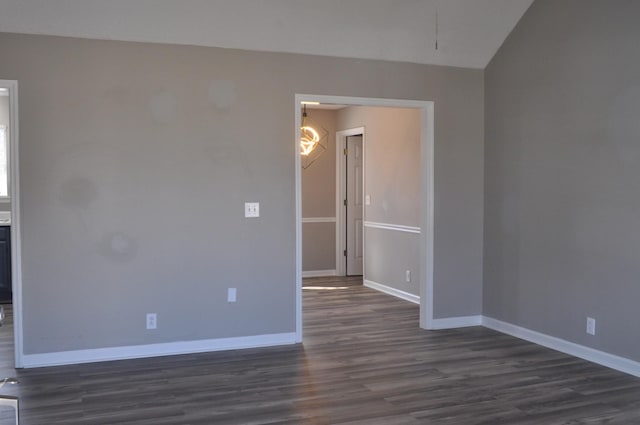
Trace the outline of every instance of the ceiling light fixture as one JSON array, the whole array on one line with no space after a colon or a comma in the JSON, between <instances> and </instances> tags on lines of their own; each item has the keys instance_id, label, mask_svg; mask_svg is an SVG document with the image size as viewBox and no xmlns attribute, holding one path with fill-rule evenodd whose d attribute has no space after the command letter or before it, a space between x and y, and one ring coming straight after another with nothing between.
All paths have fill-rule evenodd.
<instances>
[{"instance_id":1,"label":"ceiling light fixture","mask_svg":"<svg viewBox=\"0 0 640 425\"><path fill-rule=\"evenodd\" d=\"M318 132L313 128L309 126L301 126L301 155L307 156L315 149L320 139Z\"/></svg>"},{"instance_id":2,"label":"ceiling light fixture","mask_svg":"<svg viewBox=\"0 0 640 425\"><path fill-rule=\"evenodd\" d=\"M303 106L303 110L302 121L300 129L300 151L302 158L302 165L303 169L307 168L327 149L326 144L328 133L327 131L308 117L306 109L306 104L319 104L319 102L302 102Z\"/></svg>"}]
</instances>

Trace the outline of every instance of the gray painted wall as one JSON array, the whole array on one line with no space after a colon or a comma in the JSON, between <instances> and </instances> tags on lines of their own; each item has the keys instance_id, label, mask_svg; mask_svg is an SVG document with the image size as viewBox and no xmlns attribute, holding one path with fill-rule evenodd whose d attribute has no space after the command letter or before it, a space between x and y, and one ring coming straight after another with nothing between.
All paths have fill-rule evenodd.
<instances>
[{"instance_id":1,"label":"gray painted wall","mask_svg":"<svg viewBox=\"0 0 640 425\"><path fill-rule=\"evenodd\" d=\"M328 132L327 149L308 167L301 172L302 180L302 218L320 218L335 217L336 200L335 196L336 184L336 151L335 137L336 129L336 110L307 109L308 117ZM303 263L303 271L336 270L335 247L335 223L303 223L303 245L302 249Z\"/></svg>"},{"instance_id":2,"label":"gray painted wall","mask_svg":"<svg viewBox=\"0 0 640 425\"><path fill-rule=\"evenodd\" d=\"M365 279L372 282L377 283L415 295L420 297L420 292L418 284L420 280L419 257L419 249L420 235L392 230L372 228L365 228ZM411 273L411 282L407 282L405 273L408 269Z\"/></svg>"},{"instance_id":3,"label":"gray painted wall","mask_svg":"<svg viewBox=\"0 0 640 425\"><path fill-rule=\"evenodd\" d=\"M336 267L336 258L335 254L336 240L335 223L303 223L302 267L303 271L333 271Z\"/></svg>"},{"instance_id":4,"label":"gray painted wall","mask_svg":"<svg viewBox=\"0 0 640 425\"><path fill-rule=\"evenodd\" d=\"M370 196L371 204L365 207L365 221L396 225L419 227L420 179L420 111L416 109L370 107L351 107L340 110L338 114L338 128L342 130L359 127L365 127L365 182L364 186L365 194ZM364 277L368 280L417 295L419 295L419 235L392 230L364 227L365 248ZM406 269L412 272L412 281L407 284L405 276Z\"/></svg>"},{"instance_id":5,"label":"gray painted wall","mask_svg":"<svg viewBox=\"0 0 640 425\"><path fill-rule=\"evenodd\" d=\"M536 0L486 70L486 141L484 277L484 314L502 320L547 334L635 360L640 361L640 344L635 327L640 295L638 254L640 250L640 129L638 115L640 100L640 59L638 53L640 2L585 0ZM597 320L597 336L590 336L585 333L587 315Z\"/></svg>"},{"instance_id":6,"label":"gray painted wall","mask_svg":"<svg viewBox=\"0 0 640 425\"><path fill-rule=\"evenodd\" d=\"M373 107L350 107L338 111L338 129L342 130L359 127L365 127L365 193L371 195L371 204L365 207L366 220L370 221L411 226L419 226L419 194L420 184L419 180L420 150L420 111L416 109Z\"/></svg>"},{"instance_id":7,"label":"gray painted wall","mask_svg":"<svg viewBox=\"0 0 640 425\"><path fill-rule=\"evenodd\" d=\"M25 353L34 353L287 332L295 330L295 240L294 93L308 93L429 100L435 101L436 120L435 173L435 300L437 317L478 314L481 310L483 170L483 71L399 63L196 47L0 34L0 76L20 81L22 229ZM243 218L244 201L260 201L261 218L248 220ZM146 312L158 312L158 329L152 333L144 329ZM227 287L238 287L238 303L226 303Z\"/></svg>"}]
</instances>

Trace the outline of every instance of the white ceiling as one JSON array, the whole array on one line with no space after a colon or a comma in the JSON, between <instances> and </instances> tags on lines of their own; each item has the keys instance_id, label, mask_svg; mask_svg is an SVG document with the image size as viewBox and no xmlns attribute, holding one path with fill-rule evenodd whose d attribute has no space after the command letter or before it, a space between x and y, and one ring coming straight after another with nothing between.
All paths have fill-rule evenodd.
<instances>
[{"instance_id":1,"label":"white ceiling","mask_svg":"<svg viewBox=\"0 0 640 425\"><path fill-rule=\"evenodd\" d=\"M0 0L0 32L42 34L90 38L169 43L360 58L479 68L485 67L533 0ZM436 8L438 12L438 50L435 49Z\"/></svg>"}]
</instances>

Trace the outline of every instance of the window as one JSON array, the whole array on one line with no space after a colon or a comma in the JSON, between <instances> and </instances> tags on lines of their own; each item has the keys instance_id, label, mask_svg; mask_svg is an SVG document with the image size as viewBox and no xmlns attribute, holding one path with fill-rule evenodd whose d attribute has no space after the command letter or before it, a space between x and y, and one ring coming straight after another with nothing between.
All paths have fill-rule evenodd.
<instances>
[{"instance_id":1,"label":"window","mask_svg":"<svg viewBox=\"0 0 640 425\"><path fill-rule=\"evenodd\" d=\"M9 194L8 193L9 186L8 185L8 146L7 127L0 124L0 199L4 198L8 198Z\"/></svg>"}]
</instances>

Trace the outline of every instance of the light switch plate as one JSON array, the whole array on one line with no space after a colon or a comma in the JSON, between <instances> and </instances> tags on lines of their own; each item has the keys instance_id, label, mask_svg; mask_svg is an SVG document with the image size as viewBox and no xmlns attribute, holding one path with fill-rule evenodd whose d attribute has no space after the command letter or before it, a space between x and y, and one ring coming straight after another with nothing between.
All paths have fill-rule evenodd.
<instances>
[{"instance_id":1,"label":"light switch plate","mask_svg":"<svg viewBox=\"0 0 640 425\"><path fill-rule=\"evenodd\" d=\"M228 297L227 301L230 302L236 302L237 300L237 289L235 288L228 288Z\"/></svg>"},{"instance_id":2,"label":"light switch plate","mask_svg":"<svg viewBox=\"0 0 640 425\"><path fill-rule=\"evenodd\" d=\"M255 218L260 216L259 211L259 203L255 202L246 202L245 205L245 218Z\"/></svg>"}]
</instances>

